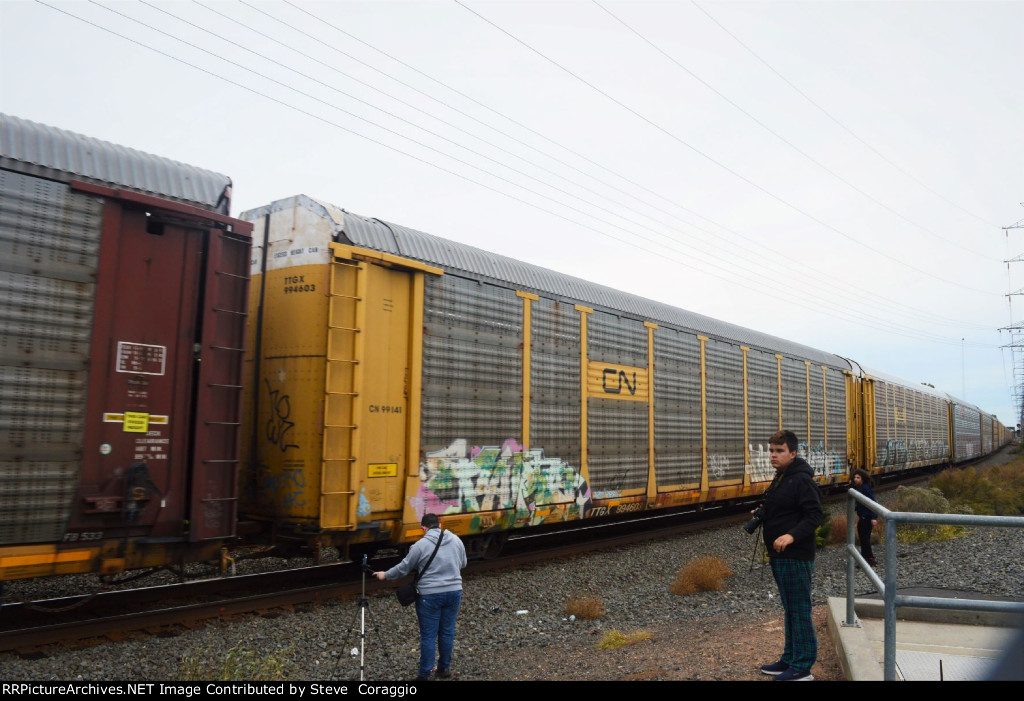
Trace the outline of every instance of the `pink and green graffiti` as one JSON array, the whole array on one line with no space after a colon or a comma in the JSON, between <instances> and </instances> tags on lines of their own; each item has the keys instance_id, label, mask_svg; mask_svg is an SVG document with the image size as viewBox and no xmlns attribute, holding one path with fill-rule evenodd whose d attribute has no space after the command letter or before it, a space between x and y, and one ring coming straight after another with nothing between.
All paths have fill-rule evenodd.
<instances>
[{"instance_id":1,"label":"pink and green graffiti","mask_svg":"<svg viewBox=\"0 0 1024 701\"><path fill-rule=\"evenodd\" d=\"M592 491L577 469L559 458L545 457L542 449L525 449L513 438L504 441L500 447L469 447L465 439L454 440L447 448L429 453L420 466L420 487L410 502L420 518L424 513L449 514L507 510L515 510L515 525L535 525L543 521L548 513L538 514L538 507L558 507L559 520L585 518L592 505Z\"/></svg>"}]
</instances>

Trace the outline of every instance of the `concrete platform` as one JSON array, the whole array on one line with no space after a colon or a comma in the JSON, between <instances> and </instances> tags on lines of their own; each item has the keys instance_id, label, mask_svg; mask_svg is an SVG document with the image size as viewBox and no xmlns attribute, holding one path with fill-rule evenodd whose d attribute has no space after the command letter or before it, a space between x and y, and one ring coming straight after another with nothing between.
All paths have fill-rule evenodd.
<instances>
[{"instance_id":1,"label":"concrete platform","mask_svg":"<svg viewBox=\"0 0 1024 701\"><path fill-rule=\"evenodd\" d=\"M896 630L896 670L898 679L905 681L940 681L1024 680L1024 617L990 613L902 607L898 611ZM846 603L844 598L829 598L829 632L837 649L846 679L854 681L883 681L884 657L884 611L882 601L875 599L855 599L857 627L843 626L846 616Z\"/></svg>"}]
</instances>

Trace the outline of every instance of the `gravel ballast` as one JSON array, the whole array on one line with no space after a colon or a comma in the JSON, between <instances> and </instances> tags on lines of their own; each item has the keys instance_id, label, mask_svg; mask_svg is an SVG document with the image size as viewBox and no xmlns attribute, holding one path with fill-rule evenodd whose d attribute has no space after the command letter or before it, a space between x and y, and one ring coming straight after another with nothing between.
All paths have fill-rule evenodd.
<instances>
[{"instance_id":1,"label":"gravel ballast","mask_svg":"<svg viewBox=\"0 0 1024 701\"><path fill-rule=\"evenodd\" d=\"M782 644L781 608L769 569L751 563L755 539L737 525L501 572L466 577L458 622L453 670L462 680L725 679L757 678L756 665L776 658ZM0 654L0 677L6 680L171 680L192 677L218 679L226 665L250 662L257 668L294 680L358 680L360 662L350 654L358 646L359 608L357 600L334 600L264 616L252 614L208 623L169 638L141 633L120 641L105 641L73 649L51 645L38 660L11 653ZM1024 599L1024 538L1019 530L974 528L964 537L937 543L899 544L899 586L939 588ZM389 590L369 598L365 675L368 680L406 680L414 677L418 658L418 631L414 607L402 608ZM668 587L679 568L703 555L715 555L726 560L735 574L726 580L727 589L682 597L669 593ZM845 594L845 553L841 545L819 551L813 583L815 605ZM607 613L597 620L569 620L563 611L567 601L582 595L600 595ZM651 632L653 640L615 651L598 651L595 644L610 629ZM857 571L857 594L874 592L868 578ZM885 545L877 545L876 556L882 563ZM819 643L823 648L831 644L819 630Z\"/></svg>"}]
</instances>

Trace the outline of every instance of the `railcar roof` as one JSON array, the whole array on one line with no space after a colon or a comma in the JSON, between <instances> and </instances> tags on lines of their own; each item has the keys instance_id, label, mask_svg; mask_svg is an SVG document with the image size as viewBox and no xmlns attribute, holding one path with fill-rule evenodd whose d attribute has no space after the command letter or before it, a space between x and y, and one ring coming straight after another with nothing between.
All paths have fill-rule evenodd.
<instances>
[{"instance_id":1,"label":"railcar roof","mask_svg":"<svg viewBox=\"0 0 1024 701\"><path fill-rule=\"evenodd\" d=\"M861 365L861 369L866 376L882 380L888 383L903 386L907 388L937 397L947 402L950 397L946 393L933 387L916 382L911 381Z\"/></svg>"},{"instance_id":2,"label":"railcar roof","mask_svg":"<svg viewBox=\"0 0 1024 701\"><path fill-rule=\"evenodd\" d=\"M172 160L69 131L0 113L0 167L39 177L66 182L73 179L122 188L198 206L204 209L228 213L228 202L221 197L232 182L227 176Z\"/></svg>"},{"instance_id":3,"label":"railcar roof","mask_svg":"<svg viewBox=\"0 0 1024 701\"><path fill-rule=\"evenodd\" d=\"M335 241L417 260L484 281L499 282L546 296L588 305L600 310L629 316L699 333L709 337L727 340L845 370L851 369L850 363L844 358L793 342L621 291L396 224L351 213L331 204L301 195L241 214L242 219L252 220L273 211L299 205L332 221Z\"/></svg>"}]
</instances>

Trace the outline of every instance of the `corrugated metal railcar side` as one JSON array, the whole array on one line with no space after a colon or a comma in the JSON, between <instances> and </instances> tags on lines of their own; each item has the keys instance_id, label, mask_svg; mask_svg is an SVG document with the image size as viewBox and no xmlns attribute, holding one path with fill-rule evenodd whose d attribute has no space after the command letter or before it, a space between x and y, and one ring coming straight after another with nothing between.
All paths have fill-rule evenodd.
<instances>
[{"instance_id":1,"label":"corrugated metal railcar side","mask_svg":"<svg viewBox=\"0 0 1024 701\"><path fill-rule=\"evenodd\" d=\"M983 455L988 455L994 451L995 443L993 439L994 423L994 416L983 412L981 414L981 428L982 450Z\"/></svg>"},{"instance_id":2,"label":"corrugated metal railcar side","mask_svg":"<svg viewBox=\"0 0 1024 701\"><path fill-rule=\"evenodd\" d=\"M234 534L241 348L246 298L249 225L218 213L229 201L230 181L224 176L29 121L0 114L0 342L0 497L0 580L93 570L111 574L123 569L212 556L223 539Z\"/></svg>"},{"instance_id":3,"label":"corrugated metal railcar side","mask_svg":"<svg viewBox=\"0 0 1024 701\"><path fill-rule=\"evenodd\" d=\"M889 472L947 463L951 456L948 400L944 394L926 385L916 385L908 381L867 368L862 368L865 411L868 417L865 423L867 452L866 463L872 472Z\"/></svg>"},{"instance_id":4,"label":"corrugated metal railcar side","mask_svg":"<svg viewBox=\"0 0 1024 701\"><path fill-rule=\"evenodd\" d=\"M947 395L950 401L950 412L952 417L953 455L953 462L960 462L977 458L983 455L981 431L981 411L975 406L956 398L951 395Z\"/></svg>"}]
</instances>

